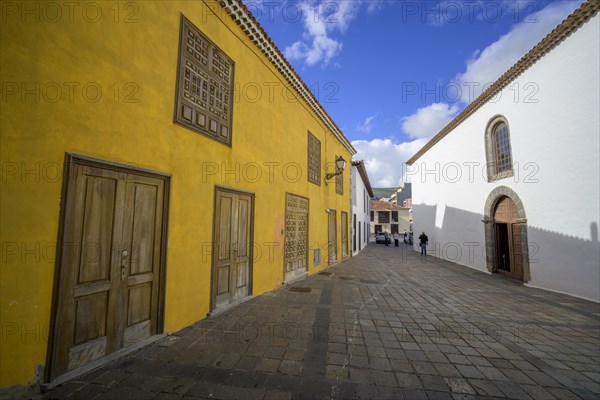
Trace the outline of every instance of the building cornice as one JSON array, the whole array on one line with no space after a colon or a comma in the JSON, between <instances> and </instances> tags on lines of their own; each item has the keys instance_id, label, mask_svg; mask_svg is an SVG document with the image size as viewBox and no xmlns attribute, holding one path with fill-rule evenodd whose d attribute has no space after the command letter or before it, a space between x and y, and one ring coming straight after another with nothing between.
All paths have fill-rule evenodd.
<instances>
[{"instance_id":1,"label":"building cornice","mask_svg":"<svg viewBox=\"0 0 600 400\"><path fill-rule=\"evenodd\" d=\"M366 169L363 159L358 161L352 161L352 166L355 166L357 169L370 196L370 198L374 197L374 195Z\"/></svg>"},{"instance_id":2,"label":"building cornice","mask_svg":"<svg viewBox=\"0 0 600 400\"><path fill-rule=\"evenodd\" d=\"M411 165L443 138L451 132L471 115L495 96L546 54L566 39L571 34L594 16L600 8L600 0L589 0L584 3L535 46L496 81L470 104L456 117L438 133L415 154L407 161L407 165Z\"/></svg>"},{"instance_id":3,"label":"building cornice","mask_svg":"<svg viewBox=\"0 0 600 400\"><path fill-rule=\"evenodd\" d=\"M300 77L250 11L240 0L220 0L220 4L231 17L272 64L282 75L286 80L332 133L350 153L352 155L356 154L356 151L350 142L328 114L320 103L308 87Z\"/></svg>"}]
</instances>

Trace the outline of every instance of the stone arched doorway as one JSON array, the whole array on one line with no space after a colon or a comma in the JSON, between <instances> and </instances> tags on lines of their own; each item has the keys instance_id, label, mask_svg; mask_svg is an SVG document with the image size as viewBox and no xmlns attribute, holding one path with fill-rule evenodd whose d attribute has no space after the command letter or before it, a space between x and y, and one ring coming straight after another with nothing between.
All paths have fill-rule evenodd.
<instances>
[{"instance_id":1,"label":"stone arched doorway","mask_svg":"<svg viewBox=\"0 0 600 400\"><path fill-rule=\"evenodd\" d=\"M499 273L524 282L530 281L531 277L529 265L527 234L527 221L523 204L518 195L511 189L505 186L500 186L493 190L488 197L484 213L485 217L483 221L485 225L487 268L491 273Z\"/></svg>"}]
</instances>

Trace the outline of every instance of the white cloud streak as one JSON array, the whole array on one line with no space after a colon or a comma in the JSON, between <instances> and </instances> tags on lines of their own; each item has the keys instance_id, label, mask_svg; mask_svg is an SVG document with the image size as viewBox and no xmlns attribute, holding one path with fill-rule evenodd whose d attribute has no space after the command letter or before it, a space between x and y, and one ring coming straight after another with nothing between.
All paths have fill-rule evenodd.
<instances>
[{"instance_id":1,"label":"white cloud streak","mask_svg":"<svg viewBox=\"0 0 600 400\"><path fill-rule=\"evenodd\" d=\"M334 0L330 1L312 4L307 1L299 2L297 6L302 15L304 30L302 38L284 49L284 55L291 61L303 61L306 65L311 66L318 64L327 65L342 51L343 43L331 36L336 32L343 34L347 31L351 23L358 15L363 5L367 5L367 12L373 13L379 10L385 2L381 1L350 0Z\"/></svg>"},{"instance_id":2,"label":"white cloud streak","mask_svg":"<svg viewBox=\"0 0 600 400\"><path fill-rule=\"evenodd\" d=\"M367 117L363 123L357 126L355 130L362 133L370 133L374 127L374 121L376 117L376 115L372 115L372 116Z\"/></svg>"},{"instance_id":3,"label":"white cloud streak","mask_svg":"<svg viewBox=\"0 0 600 400\"><path fill-rule=\"evenodd\" d=\"M539 11L529 16L522 22L514 25L508 33L504 35L481 51L475 51L472 57L466 61L466 70L456 75L454 81L461 90L460 102L467 104L471 102L530 50L581 4L581 2L566 1L552 3Z\"/></svg>"}]
</instances>

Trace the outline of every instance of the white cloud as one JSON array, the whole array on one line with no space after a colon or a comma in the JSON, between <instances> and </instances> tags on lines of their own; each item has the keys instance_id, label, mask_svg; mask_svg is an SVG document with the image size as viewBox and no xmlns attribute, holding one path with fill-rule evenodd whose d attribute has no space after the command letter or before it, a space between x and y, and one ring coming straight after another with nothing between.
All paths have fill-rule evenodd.
<instances>
[{"instance_id":1,"label":"white cloud","mask_svg":"<svg viewBox=\"0 0 600 400\"><path fill-rule=\"evenodd\" d=\"M364 122L356 127L356 131L363 133L370 133L372 130L374 126L374 121L376 117L376 115L372 115L372 116L367 117Z\"/></svg>"},{"instance_id":2,"label":"white cloud","mask_svg":"<svg viewBox=\"0 0 600 400\"><path fill-rule=\"evenodd\" d=\"M358 153L353 157L356 160L364 160L372 187L396 187L401 185L402 178L406 171L404 169L404 162L414 155L428 140L422 139L418 139L411 142L406 142L398 144L389 139L374 139L370 141L364 140L351 141Z\"/></svg>"},{"instance_id":3,"label":"white cloud","mask_svg":"<svg viewBox=\"0 0 600 400\"><path fill-rule=\"evenodd\" d=\"M458 111L458 106L455 105L451 106L445 103L434 103L430 105L419 109L414 114L402 118L402 122L401 126L404 132L408 134L410 138L430 138L436 134L455 117Z\"/></svg>"},{"instance_id":4,"label":"white cloud","mask_svg":"<svg viewBox=\"0 0 600 400\"><path fill-rule=\"evenodd\" d=\"M535 13L528 16L520 23L514 25L508 33L504 35L481 51L476 49L471 58L466 61L466 71L457 74L452 86L461 88L459 97L454 98L464 104L472 102L486 88L495 81L550 32L576 8L582 3L578 0L552 3ZM455 117L459 110L458 104L434 103L419 109L413 114L402 118L401 125L404 132L408 134L410 138L429 138L435 135Z\"/></svg>"},{"instance_id":5,"label":"white cloud","mask_svg":"<svg viewBox=\"0 0 600 400\"><path fill-rule=\"evenodd\" d=\"M488 86L494 82L505 72L540 41L581 4L581 1L553 2L541 10L529 16L522 22L514 25L508 33L504 35L481 51L475 51L470 59L466 61L466 70L462 73L457 74L454 82L461 88L460 99L463 103L470 103Z\"/></svg>"},{"instance_id":6,"label":"white cloud","mask_svg":"<svg viewBox=\"0 0 600 400\"><path fill-rule=\"evenodd\" d=\"M301 39L284 49L284 55L291 61L302 61L309 66L321 63L326 66L329 62L342 51L343 45L340 41L333 38L332 34L336 31L343 35L348 29L350 24L357 16L361 8L366 4L368 13L374 13L381 8L382 1L377 1L373 4L365 0L337 0L314 4L304 1L296 5L303 18L304 31Z\"/></svg>"}]
</instances>

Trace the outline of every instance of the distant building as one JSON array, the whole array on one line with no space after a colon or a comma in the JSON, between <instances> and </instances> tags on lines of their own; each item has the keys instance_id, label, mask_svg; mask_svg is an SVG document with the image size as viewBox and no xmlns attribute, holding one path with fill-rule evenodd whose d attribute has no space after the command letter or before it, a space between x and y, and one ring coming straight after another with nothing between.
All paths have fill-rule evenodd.
<instances>
[{"instance_id":1,"label":"distant building","mask_svg":"<svg viewBox=\"0 0 600 400\"><path fill-rule=\"evenodd\" d=\"M351 225L352 255L356 255L369 244L370 221L370 200L374 195L365 166L364 161L352 161L351 176L352 217Z\"/></svg>"},{"instance_id":2,"label":"distant building","mask_svg":"<svg viewBox=\"0 0 600 400\"><path fill-rule=\"evenodd\" d=\"M396 203L394 204L400 205L405 207L404 202L412 198L412 184L410 183L404 183L402 187L398 189Z\"/></svg>"},{"instance_id":3,"label":"distant building","mask_svg":"<svg viewBox=\"0 0 600 400\"><path fill-rule=\"evenodd\" d=\"M371 227L371 234L382 232L395 233L401 233L410 230L410 220L409 209L392 204L388 202L373 200L375 201L371 201L371 211L370 215Z\"/></svg>"},{"instance_id":4,"label":"distant building","mask_svg":"<svg viewBox=\"0 0 600 400\"><path fill-rule=\"evenodd\" d=\"M432 254L486 272L503 274L532 286L600 301L600 281L598 227L599 220L600 164L598 152L600 145L599 94L600 2L591 0L582 5L485 91L408 161L413 190L414 235L427 232ZM568 190L569 202L567 207L562 196L557 196L557 188L564 186ZM521 90L521 98L515 98L516 90Z\"/></svg>"}]
</instances>

